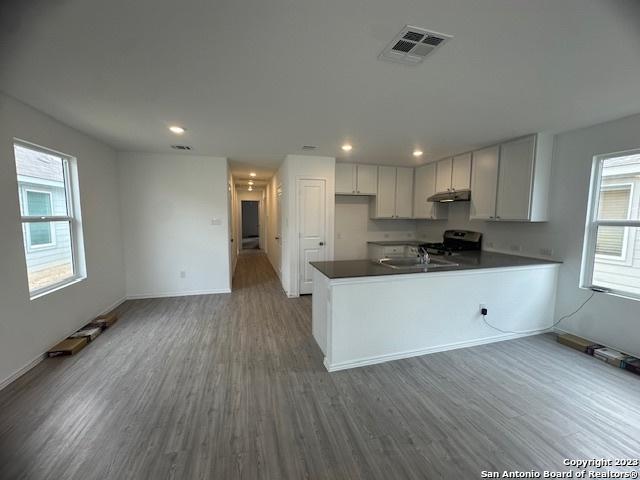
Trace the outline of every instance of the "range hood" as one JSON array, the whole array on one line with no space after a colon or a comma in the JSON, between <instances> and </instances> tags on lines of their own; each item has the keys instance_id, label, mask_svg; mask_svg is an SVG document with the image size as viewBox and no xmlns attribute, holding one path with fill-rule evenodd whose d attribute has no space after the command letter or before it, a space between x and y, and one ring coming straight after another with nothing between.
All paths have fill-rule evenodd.
<instances>
[{"instance_id":1,"label":"range hood","mask_svg":"<svg viewBox=\"0 0 640 480\"><path fill-rule=\"evenodd\" d=\"M426 200L429 202L438 202L443 203L465 201L470 201L471 192L468 188L463 190L452 191L444 192L440 192L433 195Z\"/></svg>"}]
</instances>

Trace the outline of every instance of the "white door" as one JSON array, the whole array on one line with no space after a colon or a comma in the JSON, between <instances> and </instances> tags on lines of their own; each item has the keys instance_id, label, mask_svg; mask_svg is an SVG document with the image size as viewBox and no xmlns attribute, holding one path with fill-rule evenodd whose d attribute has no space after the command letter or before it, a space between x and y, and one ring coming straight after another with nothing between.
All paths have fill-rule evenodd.
<instances>
[{"instance_id":1,"label":"white door","mask_svg":"<svg viewBox=\"0 0 640 480\"><path fill-rule=\"evenodd\" d=\"M471 174L471 152L466 154L460 155L453 158L452 167L452 174L451 185L454 190L465 190L470 188Z\"/></svg>"},{"instance_id":2,"label":"white door","mask_svg":"<svg viewBox=\"0 0 640 480\"><path fill-rule=\"evenodd\" d=\"M299 294L312 294L313 286L313 267L309 265L309 262L326 260L326 239L325 206L326 202L325 195L325 180L309 180L301 179L298 184L299 206L298 220L299 236L299 260L298 264L299 276Z\"/></svg>"},{"instance_id":3,"label":"white door","mask_svg":"<svg viewBox=\"0 0 640 480\"><path fill-rule=\"evenodd\" d=\"M526 138L505 143L500 146L500 165L498 181L498 191L496 209L496 218L502 220L528 220L530 216L530 205L533 167L535 148L535 137L531 136Z\"/></svg>"},{"instance_id":4,"label":"white door","mask_svg":"<svg viewBox=\"0 0 640 480\"><path fill-rule=\"evenodd\" d=\"M494 146L473 152L471 192L470 219L494 219L496 208L496 199L498 175L499 157L499 146Z\"/></svg>"},{"instance_id":5,"label":"white door","mask_svg":"<svg viewBox=\"0 0 640 480\"><path fill-rule=\"evenodd\" d=\"M355 171L356 167L354 164L346 163L336 163L335 170L335 194L356 194L356 182Z\"/></svg>"},{"instance_id":6,"label":"white door","mask_svg":"<svg viewBox=\"0 0 640 480\"><path fill-rule=\"evenodd\" d=\"M396 167L379 166L378 169L378 190L376 198L376 218L395 218L396 173Z\"/></svg>"},{"instance_id":7,"label":"white door","mask_svg":"<svg viewBox=\"0 0 640 480\"><path fill-rule=\"evenodd\" d=\"M357 177L356 190L358 194L367 195L377 195L377 190L378 168L374 165L357 165Z\"/></svg>"},{"instance_id":8,"label":"white door","mask_svg":"<svg viewBox=\"0 0 640 480\"><path fill-rule=\"evenodd\" d=\"M451 185L452 163L451 158L440 161L436 163L436 189L438 193L450 191Z\"/></svg>"},{"instance_id":9,"label":"white door","mask_svg":"<svg viewBox=\"0 0 640 480\"><path fill-rule=\"evenodd\" d=\"M396 218L411 218L413 215L413 168L402 167L398 167L396 174Z\"/></svg>"}]
</instances>

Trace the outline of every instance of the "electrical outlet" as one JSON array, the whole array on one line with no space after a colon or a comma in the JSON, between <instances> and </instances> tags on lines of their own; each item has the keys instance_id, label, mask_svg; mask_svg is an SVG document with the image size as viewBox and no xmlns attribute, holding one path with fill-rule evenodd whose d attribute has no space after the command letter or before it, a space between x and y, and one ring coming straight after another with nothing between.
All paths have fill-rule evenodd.
<instances>
[{"instance_id":1,"label":"electrical outlet","mask_svg":"<svg viewBox=\"0 0 640 480\"><path fill-rule=\"evenodd\" d=\"M413 233L409 232L407 234L408 239L409 238L413 238Z\"/></svg>"},{"instance_id":2,"label":"electrical outlet","mask_svg":"<svg viewBox=\"0 0 640 480\"><path fill-rule=\"evenodd\" d=\"M337 233L336 238L338 239L342 239L342 235L341 233Z\"/></svg>"},{"instance_id":3,"label":"electrical outlet","mask_svg":"<svg viewBox=\"0 0 640 480\"><path fill-rule=\"evenodd\" d=\"M546 256L551 257L553 254L553 249L545 247L540 249L540 254Z\"/></svg>"},{"instance_id":4,"label":"electrical outlet","mask_svg":"<svg viewBox=\"0 0 640 480\"><path fill-rule=\"evenodd\" d=\"M511 245L510 248L511 251L516 252L521 252L522 248L520 245Z\"/></svg>"},{"instance_id":5,"label":"electrical outlet","mask_svg":"<svg viewBox=\"0 0 640 480\"><path fill-rule=\"evenodd\" d=\"M486 310L488 314L488 306L486 304L482 304L482 302L479 306L479 311L482 315L483 310Z\"/></svg>"},{"instance_id":6,"label":"electrical outlet","mask_svg":"<svg viewBox=\"0 0 640 480\"><path fill-rule=\"evenodd\" d=\"M180 271L180 278L184 278L182 279L186 278L186 271Z\"/></svg>"},{"instance_id":7,"label":"electrical outlet","mask_svg":"<svg viewBox=\"0 0 640 480\"><path fill-rule=\"evenodd\" d=\"M387 233L385 233L384 236L384 238L389 238L389 234Z\"/></svg>"},{"instance_id":8,"label":"electrical outlet","mask_svg":"<svg viewBox=\"0 0 640 480\"><path fill-rule=\"evenodd\" d=\"M492 242L487 242L485 243L486 247L490 248L494 248L494 243Z\"/></svg>"}]
</instances>

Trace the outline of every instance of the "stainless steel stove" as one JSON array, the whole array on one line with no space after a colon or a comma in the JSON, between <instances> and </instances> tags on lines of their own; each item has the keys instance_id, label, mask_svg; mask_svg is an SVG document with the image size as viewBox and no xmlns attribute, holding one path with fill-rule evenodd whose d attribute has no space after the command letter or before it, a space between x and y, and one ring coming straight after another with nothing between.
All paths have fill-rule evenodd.
<instances>
[{"instance_id":1,"label":"stainless steel stove","mask_svg":"<svg viewBox=\"0 0 640 480\"><path fill-rule=\"evenodd\" d=\"M481 250L482 238L483 233L465 230L446 230L443 235L443 242L429 243L425 243L421 245L431 255L439 255L443 256L454 255L459 252L464 251L474 251Z\"/></svg>"}]
</instances>

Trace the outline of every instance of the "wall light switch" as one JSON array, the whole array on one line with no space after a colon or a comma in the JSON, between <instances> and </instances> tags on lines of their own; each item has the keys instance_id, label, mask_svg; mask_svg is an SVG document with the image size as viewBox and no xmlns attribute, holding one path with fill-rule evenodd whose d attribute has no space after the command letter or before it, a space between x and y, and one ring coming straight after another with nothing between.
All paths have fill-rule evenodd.
<instances>
[{"instance_id":1,"label":"wall light switch","mask_svg":"<svg viewBox=\"0 0 640 480\"><path fill-rule=\"evenodd\" d=\"M221 219L217 218L213 218L211 221L211 225L214 226L222 225L221 224Z\"/></svg>"},{"instance_id":2,"label":"wall light switch","mask_svg":"<svg viewBox=\"0 0 640 480\"><path fill-rule=\"evenodd\" d=\"M540 254L542 255L551 257L553 254L553 249L546 247L540 249Z\"/></svg>"}]
</instances>

